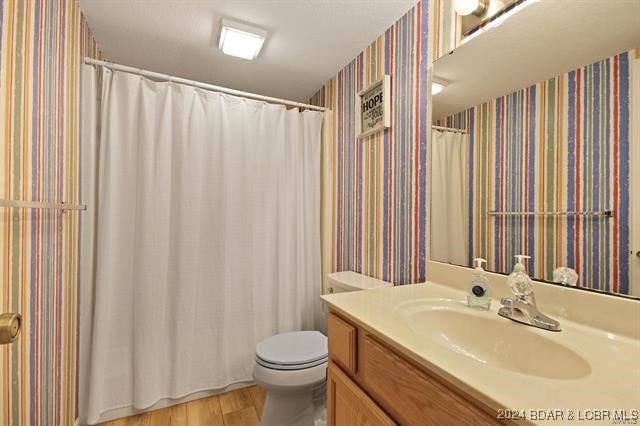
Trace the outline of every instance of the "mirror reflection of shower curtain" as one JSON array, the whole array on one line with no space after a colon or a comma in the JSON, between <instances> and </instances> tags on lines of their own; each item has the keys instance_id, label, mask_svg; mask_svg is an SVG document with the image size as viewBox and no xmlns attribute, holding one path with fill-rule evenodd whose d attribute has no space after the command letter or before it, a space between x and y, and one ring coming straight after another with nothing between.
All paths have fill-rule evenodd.
<instances>
[{"instance_id":1,"label":"mirror reflection of shower curtain","mask_svg":"<svg viewBox=\"0 0 640 426\"><path fill-rule=\"evenodd\" d=\"M461 265L468 265L469 259L468 210L468 196L467 135L460 132L434 130L432 133L431 200L431 260Z\"/></svg>"}]
</instances>

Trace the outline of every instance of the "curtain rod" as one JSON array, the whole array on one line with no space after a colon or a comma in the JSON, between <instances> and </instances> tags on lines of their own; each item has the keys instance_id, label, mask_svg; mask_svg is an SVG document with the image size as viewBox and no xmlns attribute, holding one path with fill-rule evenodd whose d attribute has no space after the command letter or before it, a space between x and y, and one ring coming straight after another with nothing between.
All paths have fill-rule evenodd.
<instances>
[{"instance_id":1,"label":"curtain rod","mask_svg":"<svg viewBox=\"0 0 640 426\"><path fill-rule=\"evenodd\" d=\"M85 57L84 62L85 64L102 66L116 70L143 76L158 80L168 81L204 89L262 101L269 103L279 104L324 112L326 108L308 104L291 101L227 88L168 75L118 64Z\"/></svg>"},{"instance_id":2,"label":"curtain rod","mask_svg":"<svg viewBox=\"0 0 640 426\"><path fill-rule=\"evenodd\" d=\"M459 129L447 127L438 126L432 125L432 129L447 131L458 132L467 134L467 130L465 129Z\"/></svg>"}]
</instances>

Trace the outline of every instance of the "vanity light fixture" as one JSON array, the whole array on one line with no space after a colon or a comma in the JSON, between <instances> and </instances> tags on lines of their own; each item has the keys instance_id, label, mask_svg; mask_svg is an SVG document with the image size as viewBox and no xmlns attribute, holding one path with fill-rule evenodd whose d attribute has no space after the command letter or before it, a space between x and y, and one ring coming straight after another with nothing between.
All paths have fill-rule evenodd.
<instances>
[{"instance_id":1,"label":"vanity light fixture","mask_svg":"<svg viewBox=\"0 0 640 426\"><path fill-rule=\"evenodd\" d=\"M219 47L225 54L251 60L255 59L259 54L265 40L267 32L258 28L238 22L222 19L222 25L220 34Z\"/></svg>"},{"instance_id":2,"label":"vanity light fixture","mask_svg":"<svg viewBox=\"0 0 640 426\"><path fill-rule=\"evenodd\" d=\"M454 8L457 14L464 16L471 14L476 16L480 16L485 13L488 7L489 0L455 0Z\"/></svg>"}]
</instances>

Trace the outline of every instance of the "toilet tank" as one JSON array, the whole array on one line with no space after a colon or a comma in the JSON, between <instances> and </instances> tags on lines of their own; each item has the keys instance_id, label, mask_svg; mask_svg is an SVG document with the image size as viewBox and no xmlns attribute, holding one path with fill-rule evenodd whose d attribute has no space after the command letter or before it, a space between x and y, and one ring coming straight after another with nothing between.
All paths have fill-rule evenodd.
<instances>
[{"instance_id":1,"label":"toilet tank","mask_svg":"<svg viewBox=\"0 0 640 426\"><path fill-rule=\"evenodd\" d=\"M389 287L394 285L392 283L373 278L362 274L351 271L345 271L341 272L336 272L328 274L327 277L328 293L332 293L347 292L382 287Z\"/></svg>"}]
</instances>

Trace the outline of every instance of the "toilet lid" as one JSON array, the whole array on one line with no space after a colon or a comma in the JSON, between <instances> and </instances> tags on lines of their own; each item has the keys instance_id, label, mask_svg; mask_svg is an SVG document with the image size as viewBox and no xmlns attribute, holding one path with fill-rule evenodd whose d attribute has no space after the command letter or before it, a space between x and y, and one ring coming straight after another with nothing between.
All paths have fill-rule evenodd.
<instances>
[{"instance_id":1,"label":"toilet lid","mask_svg":"<svg viewBox=\"0 0 640 426\"><path fill-rule=\"evenodd\" d=\"M327 339L323 334L317 331L299 331L295 332L285 333L272 336L260 342L256 348L256 357L270 364L285 365L293 366L313 363L324 359L328 356Z\"/></svg>"}]
</instances>

